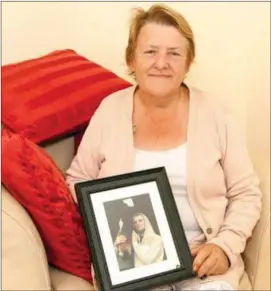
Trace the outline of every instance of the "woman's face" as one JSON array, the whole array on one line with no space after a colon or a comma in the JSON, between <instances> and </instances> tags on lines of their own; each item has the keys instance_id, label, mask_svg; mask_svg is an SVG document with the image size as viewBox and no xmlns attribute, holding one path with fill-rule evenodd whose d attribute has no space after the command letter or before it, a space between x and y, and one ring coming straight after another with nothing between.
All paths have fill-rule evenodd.
<instances>
[{"instance_id":1,"label":"woman's face","mask_svg":"<svg viewBox=\"0 0 271 291\"><path fill-rule=\"evenodd\" d=\"M152 23L148 23L142 28L139 34L134 58L131 64L131 68L135 73L135 77L139 87L150 94L157 96L165 96L174 93L178 90L183 79L188 70L187 60L188 44L187 40L175 27Z\"/></svg>"}]
</instances>

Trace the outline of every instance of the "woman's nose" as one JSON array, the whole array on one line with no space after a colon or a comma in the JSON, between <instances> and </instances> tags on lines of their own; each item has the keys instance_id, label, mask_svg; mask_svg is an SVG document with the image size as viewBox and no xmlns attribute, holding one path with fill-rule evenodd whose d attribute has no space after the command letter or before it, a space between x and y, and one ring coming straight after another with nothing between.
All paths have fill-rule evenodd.
<instances>
[{"instance_id":1,"label":"woman's nose","mask_svg":"<svg viewBox=\"0 0 271 291\"><path fill-rule=\"evenodd\" d=\"M158 54L156 60L156 67L159 71L160 70L164 69L168 67L168 60L167 55L163 54Z\"/></svg>"}]
</instances>

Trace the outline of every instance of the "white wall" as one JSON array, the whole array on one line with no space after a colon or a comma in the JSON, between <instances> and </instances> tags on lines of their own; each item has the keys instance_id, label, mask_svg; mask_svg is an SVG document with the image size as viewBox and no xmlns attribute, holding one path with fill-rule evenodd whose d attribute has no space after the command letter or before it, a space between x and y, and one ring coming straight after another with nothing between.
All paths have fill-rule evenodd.
<instances>
[{"instance_id":1,"label":"white wall","mask_svg":"<svg viewBox=\"0 0 271 291\"><path fill-rule=\"evenodd\" d=\"M195 33L197 54L196 60L188 78L188 83L214 93L218 93L218 98L225 103L237 118L247 135L250 149L257 169L269 158L270 138L270 128L269 124L270 106L270 4L262 2L211 2L207 3L187 2L171 2L167 4L178 10L188 19ZM130 8L137 6L148 7L153 3L145 2L92 3L88 2L3 2L2 7L2 62L5 64L39 56L56 49L71 48L76 50L90 59L112 70L121 76L127 78L124 54L128 33L128 27Z\"/></svg>"}]
</instances>

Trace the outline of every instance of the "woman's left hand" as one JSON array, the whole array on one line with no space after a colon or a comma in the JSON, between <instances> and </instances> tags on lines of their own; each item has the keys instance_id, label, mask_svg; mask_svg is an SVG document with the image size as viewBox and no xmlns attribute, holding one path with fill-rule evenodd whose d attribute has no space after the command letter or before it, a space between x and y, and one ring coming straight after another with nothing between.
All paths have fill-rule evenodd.
<instances>
[{"instance_id":1,"label":"woman's left hand","mask_svg":"<svg viewBox=\"0 0 271 291\"><path fill-rule=\"evenodd\" d=\"M195 273L196 271L199 277L203 277L205 275L220 275L226 273L226 272L229 268L229 261L227 256L223 250L217 245L213 244L209 243L211 244L202 244L194 246L191 247L191 251L192 255L194 258L193 266Z\"/></svg>"}]
</instances>

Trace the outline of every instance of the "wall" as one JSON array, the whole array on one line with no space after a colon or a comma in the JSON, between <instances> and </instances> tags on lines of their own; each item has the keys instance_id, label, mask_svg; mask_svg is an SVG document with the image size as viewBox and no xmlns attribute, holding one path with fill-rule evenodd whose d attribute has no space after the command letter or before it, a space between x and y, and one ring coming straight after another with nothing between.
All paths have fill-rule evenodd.
<instances>
[{"instance_id":1,"label":"wall","mask_svg":"<svg viewBox=\"0 0 271 291\"><path fill-rule=\"evenodd\" d=\"M217 94L217 98L226 104L235 116L247 135L249 147L256 167L260 172L260 164L266 163L270 147L270 129L269 125L270 107L270 14L270 4L262 2L230 2L210 2L206 3L196 2L170 2L169 5L182 13L188 19L195 33L197 49L197 57L188 78L188 83ZM127 78L124 60L124 51L127 39L130 8L137 6L149 7L152 3L144 2L137 3L131 2L105 3L77 2L28 2L24 3L6 2L2 4L2 62L5 64L39 56L56 49L71 48L112 70L121 76ZM269 165L264 168L269 169Z\"/></svg>"}]
</instances>

